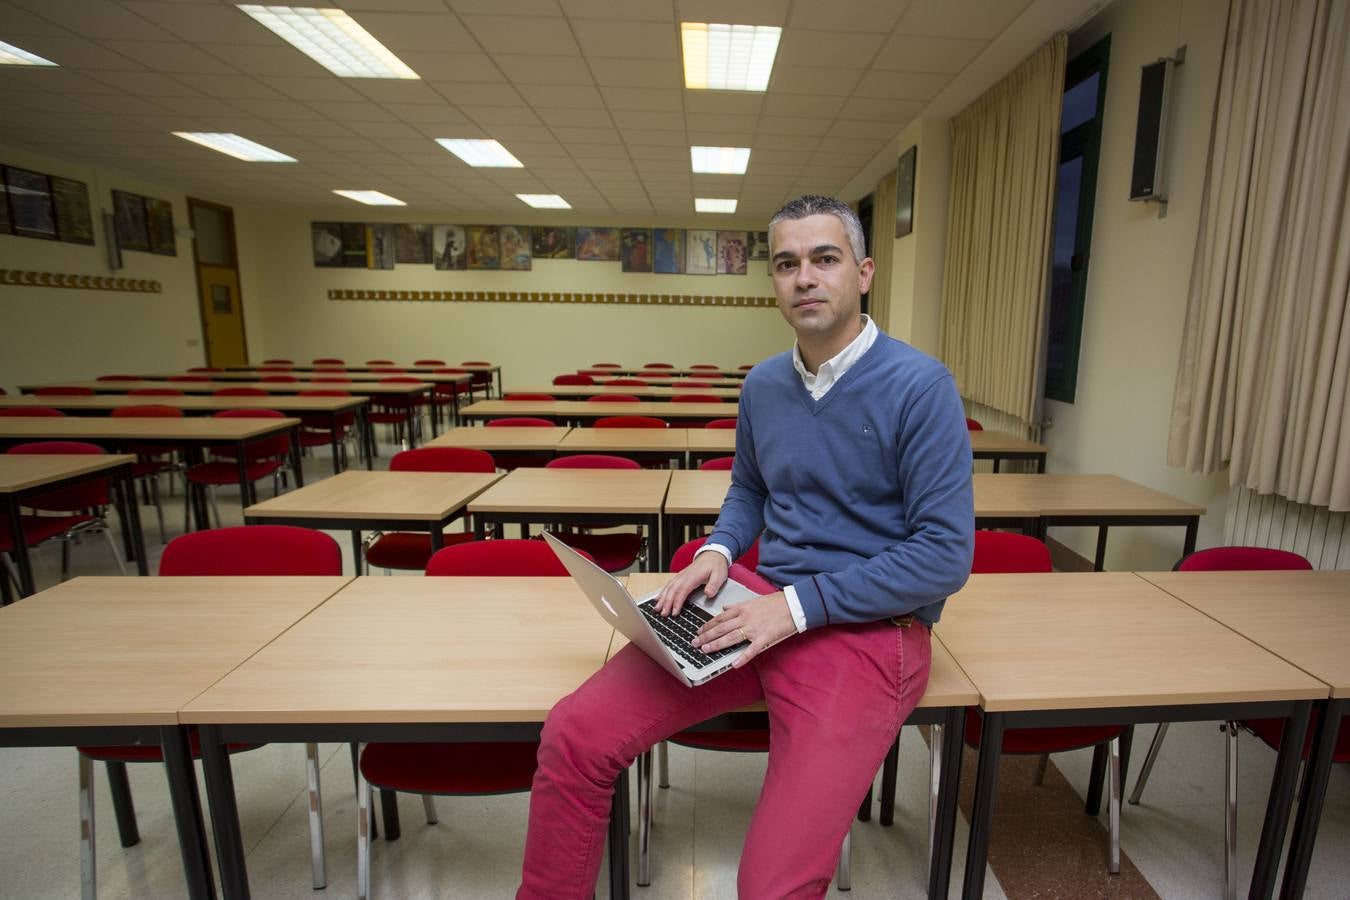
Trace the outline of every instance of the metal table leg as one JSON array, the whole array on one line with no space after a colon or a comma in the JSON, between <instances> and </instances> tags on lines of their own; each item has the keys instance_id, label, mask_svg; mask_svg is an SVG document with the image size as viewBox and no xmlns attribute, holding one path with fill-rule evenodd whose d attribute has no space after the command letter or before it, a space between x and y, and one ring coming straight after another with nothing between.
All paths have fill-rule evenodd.
<instances>
[{"instance_id":1,"label":"metal table leg","mask_svg":"<svg viewBox=\"0 0 1350 900\"><path fill-rule=\"evenodd\" d=\"M1303 896L1328 785L1329 772L1335 747L1344 716L1350 708L1350 702L1344 699L1334 699L1323 705L1316 722L1312 754L1305 768L1301 804L1295 824L1281 891L1281 900L1293 900Z\"/></svg>"},{"instance_id":2,"label":"metal table leg","mask_svg":"<svg viewBox=\"0 0 1350 900\"><path fill-rule=\"evenodd\" d=\"M250 894L231 766L228 753L217 726L203 725L199 730L204 772L224 900L248 900Z\"/></svg>"},{"instance_id":3,"label":"metal table leg","mask_svg":"<svg viewBox=\"0 0 1350 900\"><path fill-rule=\"evenodd\" d=\"M1280 855L1282 851L1293 798L1298 765L1301 758L1311 710L1311 700L1297 704L1294 713L1287 719L1270 791L1249 894L1250 898L1270 898L1273 894Z\"/></svg>"},{"instance_id":4,"label":"metal table leg","mask_svg":"<svg viewBox=\"0 0 1350 900\"><path fill-rule=\"evenodd\" d=\"M985 712L977 772L962 895L967 900L979 900L983 894L989 843L998 777L998 765L1003 741L1004 725L1002 714ZM948 745L959 746L961 741L951 734L944 736L944 752Z\"/></svg>"},{"instance_id":5,"label":"metal table leg","mask_svg":"<svg viewBox=\"0 0 1350 900\"><path fill-rule=\"evenodd\" d=\"M946 710L943 728L943 743L941 752L937 809L930 861L928 897L932 900L947 900L948 895L954 843L961 772L961 759L964 741L965 711L964 707L953 707ZM1001 746L1001 734L1002 726L999 722L1000 736L996 746ZM986 718L986 735L989 722ZM992 797L989 806L992 814Z\"/></svg>"},{"instance_id":6,"label":"metal table leg","mask_svg":"<svg viewBox=\"0 0 1350 900\"><path fill-rule=\"evenodd\" d=\"M35 591L35 583L29 554L21 523L18 498L15 494L6 494L5 499L5 512L9 522L13 556L18 569L20 598L32 595Z\"/></svg>"},{"instance_id":7,"label":"metal table leg","mask_svg":"<svg viewBox=\"0 0 1350 900\"><path fill-rule=\"evenodd\" d=\"M188 896L194 900L215 900L215 892L199 796L186 729L180 726L164 726L161 730L161 743L186 880ZM242 851L239 858L242 866Z\"/></svg>"}]
</instances>

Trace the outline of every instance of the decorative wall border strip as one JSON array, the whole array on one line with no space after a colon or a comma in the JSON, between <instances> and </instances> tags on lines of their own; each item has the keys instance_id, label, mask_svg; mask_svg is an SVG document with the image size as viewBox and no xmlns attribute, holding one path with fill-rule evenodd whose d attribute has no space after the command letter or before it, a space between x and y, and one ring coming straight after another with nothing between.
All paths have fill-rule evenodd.
<instances>
[{"instance_id":1,"label":"decorative wall border strip","mask_svg":"<svg viewBox=\"0 0 1350 900\"><path fill-rule=\"evenodd\" d=\"M162 285L158 281L105 276L30 271L9 269L0 269L0 284L7 285L126 292L161 293Z\"/></svg>"},{"instance_id":2,"label":"decorative wall border strip","mask_svg":"<svg viewBox=\"0 0 1350 900\"><path fill-rule=\"evenodd\" d=\"M346 289L328 289L328 299L336 301L353 300L420 302L501 302L655 305L742 307L747 308L776 308L776 299L768 296L639 294L501 291L380 290Z\"/></svg>"}]
</instances>

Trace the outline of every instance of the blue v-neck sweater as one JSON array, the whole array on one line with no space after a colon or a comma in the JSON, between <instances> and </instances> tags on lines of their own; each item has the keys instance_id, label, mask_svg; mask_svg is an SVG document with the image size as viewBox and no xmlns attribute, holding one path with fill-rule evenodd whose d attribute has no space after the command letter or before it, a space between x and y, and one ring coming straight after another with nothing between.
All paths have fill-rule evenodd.
<instances>
[{"instance_id":1,"label":"blue v-neck sweater","mask_svg":"<svg viewBox=\"0 0 1350 900\"><path fill-rule=\"evenodd\" d=\"M793 366L790 350L760 363L746 377L740 400L732 483L710 540L728 547L734 560L760 536L760 573L774 583L794 586L808 626L870 621L912 613L930 625L938 621L945 598L963 585L970 571L973 548L972 454L964 413L952 376L941 363L884 333L819 401L813 400Z\"/></svg>"}]
</instances>

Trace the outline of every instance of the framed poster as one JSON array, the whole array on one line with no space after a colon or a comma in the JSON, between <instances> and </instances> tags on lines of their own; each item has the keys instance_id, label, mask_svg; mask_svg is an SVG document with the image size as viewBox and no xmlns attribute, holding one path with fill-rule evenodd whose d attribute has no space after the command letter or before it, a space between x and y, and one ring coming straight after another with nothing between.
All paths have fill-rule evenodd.
<instances>
[{"instance_id":1,"label":"framed poster","mask_svg":"<svg viewBox=\"0 0 1350 900\"><path fill-rule=\"evenodd\" d=\"M574 246L573 229L569 227L546 227L534 226L532 230L532 254L534 258L561 259L572 259L574 255Z\"/></svg>"},{"instance_id":2,"label":"framed poster","mask_svg":"<svg viewBox=\"0 0 1350 900\"><path fill-rule=\"evenodd\" d=\"M431 225L411 224L399 224L394 226L395 262L402 264L430 264L433 260L433 229Z\"/></svg>"},{"instance_id":3,"label":"framed poster","mask_svg":"<svg viewBox=\"0 0 1350 900\"><path fill-rule=\"evenodd\" d=\"M686 260L685 273L693 275L712 275L717 273L717 232L713 230L697 230L691 229L686 231Z\"/></svg>"},{"instance_id":4,"label":"framed poster","mask_svg":"<svg viewBox=\"0 0 1350 900\"><path fill-rule=\"evenodd\" d=\"M9 210L8 196L8 192L5 184L3 167L0 167L0 234L13 234L13 228Z\"/></svg>"},{"instance_id":5,"label":"framed poster","mask_svg":"<svg viewBox=\"0 0 1350 900\"><path fill-rule=\"evenodd\" d=\"M718 230L717 235L717 274L726 274L743 275L747 274L747 261L748 257L747 238L747 231L726 231Z\"/></svg>"},{"instance_id":6,"label":"framed poster","mask_svg":"<svg viewBox=\"0 0 1350 900\"><path fill-rule=\"evenodd\" d=\"M532 267L531 242L531 229L527 226L502 225L500 229L500 268L504 270L520 270L529 271Z\"/></svg>"},{"instance_id":7,"label":"framed poster","mask_svg":"<svg viewBox=\"0 0 1350 900\"><path fill-rule=\"evenodd\" d=\"M386 224L366 225L366 239L367 253L366 268L373 269L392 270L395 266L395 226Z\"/></svg>"},{"instance_id":8,"label":"framed poster","mask_svg":"<svg viewBox=\"0 0 1350 900\"><path fill-rule=\"evenodd\" d=\"M8 197L11 226L15 235L48 239L56 239L57 235L49 178L44 174L7 166L4 167L6 191Z\"/></svg>"},{"instance_id":9,"label":"framed poster","mask_svg":"<svg viewBox=\"0 0 1350 900\"><path fill-rule=\"evenodd\" d=\"M364 223L351 223L345 222L340 224L342 244L342 263L343 267L363 268L367 266L368 253L366 228Z\"/></svg>"},{"instance_id":10,"label":"framed poster","mask_svg":"<svg viewBox=\"0 0 1350 900\"><path fill-rule=\"evenodd\" d=\"M123 251L132 250L146 252L150 251L149 226L143 197L139 195L113 190L112 194L114 213L119 244Z\"/></svg>"},{"instance_id":11,"label":"framed poster","mask_svg":"<svg viewBox=\"0 0 1350 900\"><path fill-rule=\"evenodd\" d=\"M496 270L500 268L500 227L493 225L470 226L466 227L467 241L467 267L472 270Z\"/></svg>"},{"instance_id":12,"label":"framed poster","mask_svg":"<svg viewBox=\"0 0 1350 900\"><path fill-rule=\"evenodd\" d=\"M622 228L621 233L621 256L622 272L653 272L652 247L652 230L643 228Z\"/></svg>"},{"instance_id":13,"label":"framed poster","mask_svg":"<svg viewBox=\"0 0 1350 900\"><path fill-rule=\"evenodd\" d=\"M466 233L464 227L456 225L435 225L433 231L434 262L436 270L463 270L467 268L466 257Z\"/></svg>"},{"instance_id":14,"label":"framed poster","mask_svg":"<svg viewBox=\"0 0 1350 900\"><path fill-rule=\"evenodd\" d=\"M619 236L615 228L577 227L575 231L575 256L576 260L615 261L619 260Z\"/></svg>"},{"instance_id":15,"label":"framed poster","mask_svg":"<svg viewBox=\"0 0 1350 900\"><path fill-rule=\"evenodd\" d=\"M342 267L342 236L341 223L314 222L311 225L313 262L315 267Z\"/></svg>"},{"instance_id":16,"label":"framed poster","mask_svg":"<svg viewBox=\"0 0 1350 900\"><path fill-rule=\"evenodd\" d=\"M58 240L67 242L90 245L95 244L94 229L89 195L85 183L72 179L50 176L50 182L55 214Z\"/></svg>"},{"instance_id":17,"label":"framed poster","mask_svg":"<svg viewBox=\"0 0 1350 900\"><path fill-rule=\"evenodd\" d=\"M913 228L914 198L916 171L917 145L911 147L899 157L897 172L895 237L899 238L910 234Z\"/></svg>"},{"instance_id":18,"label":"framed poster","mask_svg":"<svg viewBox=\"0 0 1350 900\"><path fill-rule=\"evenodd\" d=\"M172 204L167 200L145 197L144 202L148 225L150 249L154 254L176 256L176 245L174 231Z\"/></svg>"},{"instance_id":19,"label":"framed poster","mask_svg":"<svg viewBox=\"0 0 1350 900\"><path fill-rule=\"evenodd\" d=\"M767 261L770 257L768 235L768 231L752 231L748 233L749 253L749 259L757 261Z\"/></svg>"},{"instance_id":20,"label":"framed poster","mask_svg":"<svg viewBox=\"0 0 1350 900\"><path fill-rule=\"evenodd\" d=\"M659 228L653 230L653 272L665 274L683 274L685 265L685 230L675 228Z\"/></svg>"}]
</instances>

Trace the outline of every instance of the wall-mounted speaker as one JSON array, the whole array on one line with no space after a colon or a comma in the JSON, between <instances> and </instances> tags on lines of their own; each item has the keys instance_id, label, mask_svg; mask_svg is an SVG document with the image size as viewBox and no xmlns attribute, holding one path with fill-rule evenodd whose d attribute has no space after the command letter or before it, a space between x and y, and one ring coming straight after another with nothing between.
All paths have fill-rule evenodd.
<instances>
[{"instance_id":1,"label":"wall-mounted speaker","mask_svg":"<svg viewBox=\"0 0 1350 900\"><path fill-rule=\"evenodd\" d=\"M1184 61L1185 48L1180 48L1175 57L1164 58L1142 67L1141 74L1139 107L1129 196L1130 200L1165 202L1167 193L1165 163L1170 101L1175 67Z\"/></svg>"}]
</instances>

